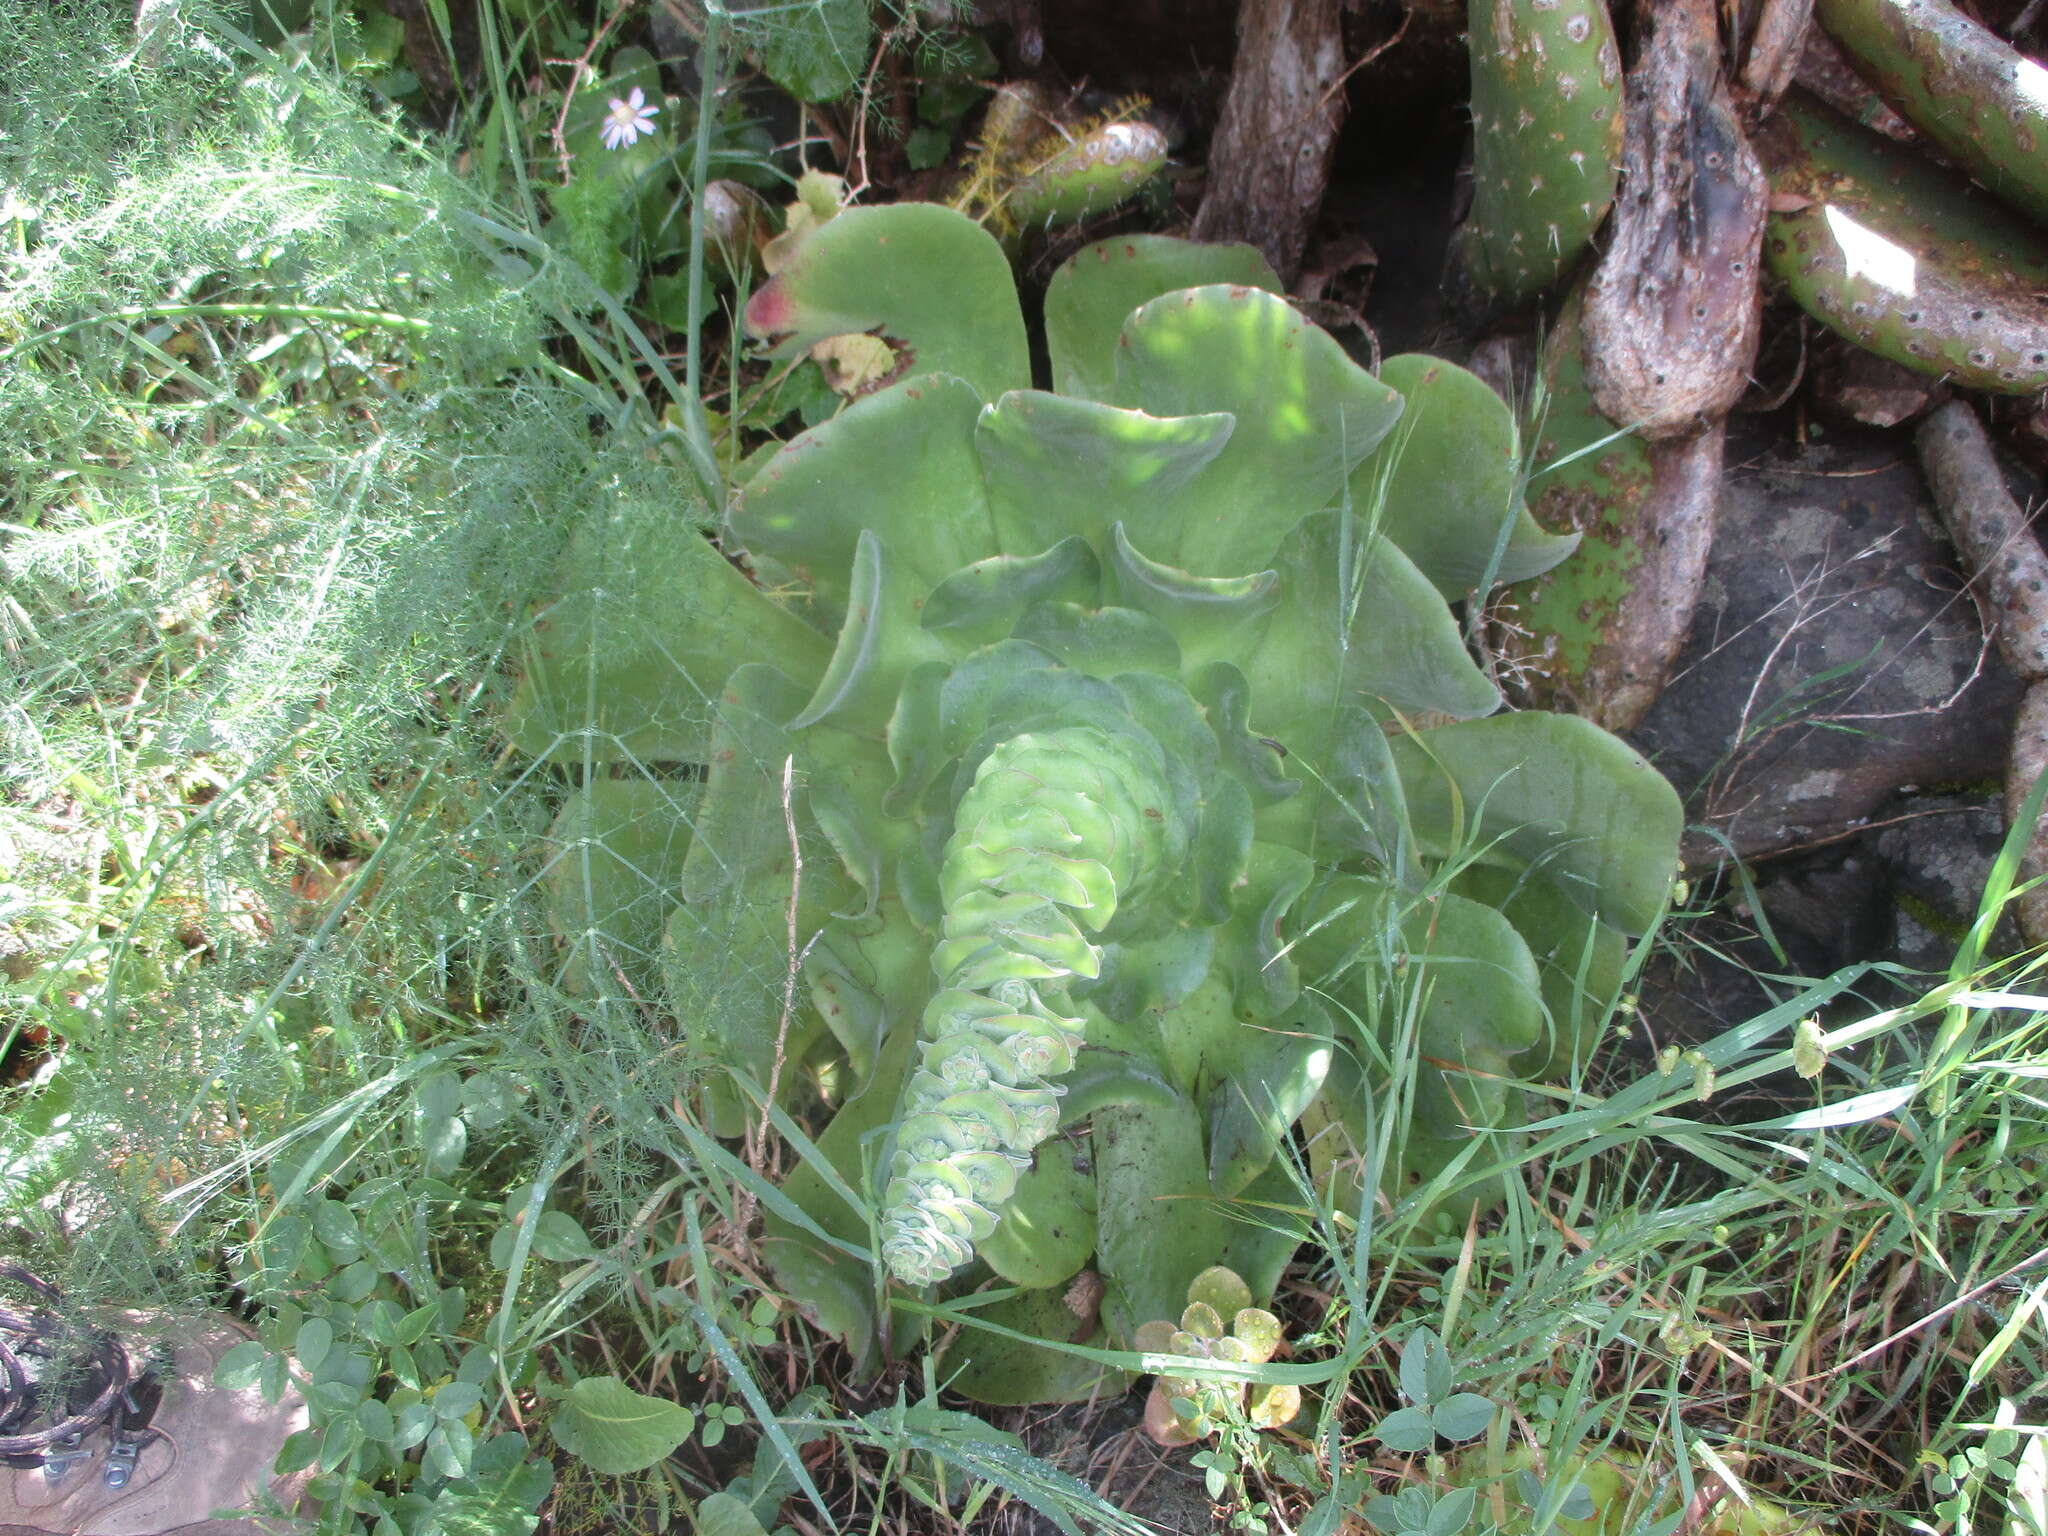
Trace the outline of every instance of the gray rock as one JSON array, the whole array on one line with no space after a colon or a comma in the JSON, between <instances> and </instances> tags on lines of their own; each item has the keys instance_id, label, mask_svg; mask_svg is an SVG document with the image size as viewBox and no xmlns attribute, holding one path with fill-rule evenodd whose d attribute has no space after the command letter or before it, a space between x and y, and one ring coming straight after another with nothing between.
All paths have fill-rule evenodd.
<instances>
[{"instance_id":1,"label":"gray rock","mask_svg":"<svg viewBox=\"0 0 2048 1536\"><path fill-rule=\"evenodd\" d=\"M1888 876L1893 928L1888 957L1920 971L1944 972L1977 914L1979 901L2005 836L2003 813L1996 797L1918 797L1887 815L1888 824L1871 839ZM1994 953L2014 953L2022 946L2017 928L2008 920L2000 923L1992 938Z\"/></svg>"},{"instance_id":2,"label":"gray rock","mask_svg":"<svg viewBox=\"0 0 2048 1536\"><path fill-rule=\"evenodd\" d=\"M1917 470L1897 435L1843 431L1792 455L1788 445L1758 440L1754 424L1730 445L1720 524L1701 604L1671 682L1634 737L1686 795L1697 829L1688 837L1688 864L1712 864L1729 847L1746 859L1811 847L1855 832L1892 798L1915 790L1992 789L2000 782L2020 688L1985 637Z\"/></svg>"}]
</instances>

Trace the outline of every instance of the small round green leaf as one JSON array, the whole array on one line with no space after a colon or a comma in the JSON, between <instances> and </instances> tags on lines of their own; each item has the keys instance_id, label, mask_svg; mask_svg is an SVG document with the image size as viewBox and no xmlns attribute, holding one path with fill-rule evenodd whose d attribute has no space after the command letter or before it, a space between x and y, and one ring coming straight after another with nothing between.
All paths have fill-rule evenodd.
<instances>
[{"instance_id":1,"label":"small round green leaf","mask_svg":"<svg viewBox=\"0 0 2048 1536\"><path fill-rule=\"evenodd\" d=\"M618 1476L643 1470L666 1458L688 1437L695 1425L695 1414L681 1405L641 1394L614 1377L585 1377L572 1387L550 1423L550 1431L557 1443L602 1475Z\"/></svg>"}]
</instances>

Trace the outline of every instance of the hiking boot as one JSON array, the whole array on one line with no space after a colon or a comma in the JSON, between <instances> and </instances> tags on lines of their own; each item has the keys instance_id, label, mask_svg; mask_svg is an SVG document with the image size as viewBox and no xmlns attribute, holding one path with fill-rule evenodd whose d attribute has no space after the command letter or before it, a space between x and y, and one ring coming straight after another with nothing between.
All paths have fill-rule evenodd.
<instances>
[{"instance_id":1,"label":"hiking boot","mask_svg":"<svg viewBox=\"0 0 2048 1536\"><path fill-rule=\"evenodd\" d=\"M233 1390L214 1385L216 1366L229 1349L254 1335L236 1320L218 1315L191 1318L133 1311L95 1310L89 1317L65 1309L56 1289L10 1264L0 1264L0 1277L33 1295L38 1305L26 1315L0 1304L0 1536L281 1536L298 1522L269 1516L216 1518L217 1513L261 1506L294 1507L308 1474L276 1479L270 1470L286 1438L307 1425L306 1405L295 1390L273 1405L255 1388Z\"/></svg>"}]
</instances>

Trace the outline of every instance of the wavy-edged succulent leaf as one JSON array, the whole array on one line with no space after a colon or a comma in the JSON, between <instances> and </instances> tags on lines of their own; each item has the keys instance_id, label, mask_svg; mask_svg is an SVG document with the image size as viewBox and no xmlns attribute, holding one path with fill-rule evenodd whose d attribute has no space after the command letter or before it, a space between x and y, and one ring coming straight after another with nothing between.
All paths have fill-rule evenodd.
<instances>
[{"instance_id":1,"label":"wavy-edged succulent leaf","mask_svg":"<svg viewBox=\"0 0 2048 1536\"><path fill-rule=\"evenodd\" d=\"M1321 1090L1334 1048L1326 1033L1286 1029L1241 1029L1234 1049L1212 1062L1218 1076L1207 1092L1210 1188L1225 1199L1239 1195L1265 1170L1299 1118ZM1319 1004L1313 1012L1327 1030Z\"/></svg>"},{"instance_id":2,"label":"wavy-edged succulent leaf","mask_svg":"<svg viewBox=\"0 0 2048 1536\"><path fill-rule=\"evenodd\" d=\"M967 565L941 582L925 600L919 622L927 629L948 631L951 636L978 644L993 643L1011 634L1025 613L1042 602L1086 602L1100 592L1101 564L1086 538L1072 534L1036 555L999 555Z\"/></svg>"},{"instance_id":3,"label":"wavy-edged succulent leaf","mask_svg":"<svg viewBox=\"0 0 2048 1536\"><path fill-rule=\"evenodd\" d=\"M979 1246L980 1257L1005 1281L1031 1290L1065 1285L1081 1268L1096 1248L1095 1182L1086 1162L1065 1140L1043 1142L1000 1216L993 1232Z\"/></svg>"},{"instance_id":4,"label":"wavy-edged succulent leaf","mask_svg":"<svg viewBox=\"0 0 2048 1536\"><path fill-rule=\"evenodd\" d=\"M1283 286L1262 254L1247 244L1204 245L1162 236L1131 234L1086 247L1054 274L1045 298L1046 331L1055 387L1061 394L1106 402L1117 397L1117 344L1125 322L1136 309L1165 293L1198 286L1231 284L1279 294Z\"/></svg>"},{"instance_id":5,"label":"wavy-edged succulent leaf","mask_svg":"<svg viewBox=\"0 0 2048 1536\"><path fill-rule=\"evenodd\" d=\"M1265 731L1301 719L1322 719L1347 706L1364 707L1375 714L1428 712L1460 719L1484 715L1499 707L1499 693L1466 651L1455 620L1436 589L1397 546L1376 538L1362 521L1348 512L1328 511L1299 519L1271 560L1287 599L1269 621L1257 647L1242 662L1253 703L1252 724ZM1304 668L1298 660L1306 654L1323 658L1318 667Z\"/></svg>"},{"instance_id":6,"label":"wavy-edged succulent leaf","mask_svg":"<svg viewBox=\"0 0 2048 1536\"><path fill-rule=\"evenodd\" d=\"M1684 807L1668 781L1621 740L1576 717L1526 712L1452 724L1392 741L1418 841L1437 856L1448 856L1469 844L1485 861L1537 869L1572 903L1627 933L1649 932L1663 912L1676 876Z\"/></svg>"},{"instance_id":7,"label":"wavy-edged succulent leaf","mask_svg":"<svg viewBox=\"0 0 2048 1536\"><path fill-rule=\"evenodd\" d=\"M1543 1038L1516 1057L1515 1070L1524 1077L1539 1079L1570 1072L1590 1058L1599 1031L1621 995L1630 946L1626 935L1564 898L1550 882L1535 872L1474 864L1459 873L1451 889L1501 912L1514 926L1531 951L1538 968L1546 1018Z\"/></svg>"},{"instance_id":8,"label":"wavy-edged succulent leaf","mask_svg":"<svg viewBox=\"0 0 2048 1536\"><path fill-rule=\"evenodd\" d=\"M981 398L966 380L948 377L923 377L855 403L837 416L791 441L751 479L729 514L730 534L760 568L772 571L806 596L821 628L836 629L845 615L858 547L864 534L879 538L896 552L922 596L963 567L997 553L974 447L973 427L982 410ZM1007 552L1037 554L1047 545Z\"/></svg>"},{"instance_id":9,"label":"wavy-edged succulent leaf","mask_svg":"<svg viewBox=\"0 0 2048 1536\"><path fill-rule=\"evenodd\" d=\"M1471 372L1443 360L1414 353L1386 359L1379 377L1403 396L1408 405L1394 433L1351 474L1351 504L1408 555L1449 601L1463 598L1491 572L1497 582L1514 582L1540 574L1567 557L1578 544L1577 534L1548 534L1534 521L1521 497L1521 440L1511 409L1491 387Z\"/></svg>"},{"instance_id":10,"label":"wavy-edged succulent leaf","mask_svg":"<svg viewBox=\"0 0 2048 1536\"><path fill-rule=\"evenodd\" d=\"M908 675L925 663L944 660L956 649L921 623L926 585L901 549L913 541L903 539L893 553L873 531L863 530L859 535L846 598L845 616L831 661L812 698L788 724L795 731L824 722L872 722L889 714Z\"/></svg>"},{"instance_id":11,"label":"wavy-edged succulent leaf","mask_svg":"<svg viewBox=\"0 0 2048 1536\"><path fill-rule=\"evenodd\" d=\"M1153 300L1131 315L1117 345L1116 401L1158 416L1176 417L1226 411L1237 423L1215 461L1180 496L1170 537L1157 540L1134 524L1131 537L1154 558L1201 575L1236 575L1259 570L1298 519L1337 500L1353 468L1391 431L1403 408L1401 396L1354 363L1336 341L1276 295L1254 288L1216 285L1179 291Z\"/></svg>"},{"instance_id":12,"label":"wavy-edged succulent leaf","mask_svg":"<svg viewBox=\"0 0 2048 1536\"><path fill-rule=\"evenodd\" d=\"M1119 1335L1128 1338L1140 1322L1180 1312L1190 1281L1217 1259L1231 1224L1216 1208L1208 1183L1201 1116L1195 1104L1183 1098L1170 1107L1134 1106L1110 1110L1096 1116L1093 1143L1097 1181L1098 1255L1107 1290L1103 1303L1104 1316Z\"/></svg>"},{"instance_id":13,"label":"wavy-edged succulent leaf","mask_svg":"<svg viewBox=\"0 0 2048 1536\"><path fill-rule=\"evenodd\" d=\"M500 729L518 750L537 759L572 763L700 761L706 749L712 696L738 658L768 662L797 677L816 677L830 649L825 638L765 595L679 515L658 523L642 518L590 523L577 534L566 557L560 596L535 619L523 664L521 682Z\"/></svg>"},{"instance_id":14,"label":"wavy-edged succulent leaf","mask_svg":"<svg viewBox=\"0 0 2048 1536\"><path fill-rule=\"evenodd\" d=\"M1498 1072L1544 1039L1543 1001L1538 970L1527 945L1508 919L1491 907L1449 892L1413 893L1372 877L1345 875L1325 881L1305 906L1299 957L1321 992L1379 1027L1390 1041L1407 1009L1415 1010L1421 1053L1443 1073L1469 1068ZM1430 1124L1418 1107L1417 1123L1439 1135L1454 1134L1458 1124ZM1478 1085L1474 1102L1491 1107L1501 1098L1493 1088ZM1495 1123L1468 1118L1459 1124Z\"/></svg>"},{"instance_id":15,"label":"wavy-edged succulent leaf","mask_svg":"<svg viewBox=\"0 0 2048 1536\"><path fill-rule=\"evenodd\" d=\"M793 355L821 340L844 334L877 331L903 350L898 366L903 377L934 373L962 378L985 400L1030 383L1026 337L1007 258L996 240L971 220L938 205L913 204L849 209L806 231L773 279L753 296L745 310L746 329L754 336L777 338L779 355Z\"/></svg>"},{"instance_id":16,"label":"wavy-edged succulent leaf","mask_svg":"<svg viewBox=\"0 0 2048 1536\"><path fill-rule=\"evenodd\" d=\"M868 1369L880 1354L875 1270L868 1252L870 1211L847 1200L841 1189L864 1193L862 1157L865 1138L892 1123L916 1043L908 1030L891 1033L865 1086L840 1108L814 1145L825 1167L807 1158L784 1181L782 1193L803 1219L797 1220L772 1207L764 1212L761 1252L799 1311L823 1332L846 1343L860 1369Z\"/></svg>"},{"instance_id":17,"label":"wavy-edged succulent leaf","mask_svg":"<svg viewBox=\"0 0 2048 1536\"><path fill-rule=\"evenodd\" d=\"M1030 555L1045 549L1052 540L1072 535L1084 538L1101 554L1106 554L1108 528L1121 523L1141 545L1151 530L1169 530L1182 490L1222 452L1236 421L1226 413L1160 418L1094 401L1020 390L1003 396L979 422L977 440L998 542L1005 554Z\"/></svg>"}]
</instances>

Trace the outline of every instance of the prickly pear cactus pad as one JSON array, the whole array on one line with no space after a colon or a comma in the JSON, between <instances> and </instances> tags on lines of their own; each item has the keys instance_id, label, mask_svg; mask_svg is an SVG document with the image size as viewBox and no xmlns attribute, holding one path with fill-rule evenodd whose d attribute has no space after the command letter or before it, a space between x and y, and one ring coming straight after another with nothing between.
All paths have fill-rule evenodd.
<instances>
[{"instance_id":1,"label":"prickly pear cactus pad","mask_svg":"<svg viewBox=\"0 0 2048 1536\"><path fill-rule=\"evenodd\" d=\"M1622 72L1612 22L1604 0L1471 0L1468 7L1473 113L1473 202L1455 251L1465 277L1481 294L1512 305L1557 282L1584 253L1614 200L1623 145Z\"/></svg>"},{"instance_id":2,"label":"prickly pear cactus pad","mask_svg":"<svg viewBox=\"0 0 2048 1536\"><path fill-rule=\"evenodd\" d=\"M515 743L545 739L571 691L620 732L636 717L708 720L683 856L662 953L676 979L748 968L773 978L753 1015L683 1021L728 1069L702 1110L718 1134L737 1134L775 1092L807 1132L799 1164L766 1214L762 1254L815 1320L869 1360L914 1310L884 1311L891 1287L1014 1287L954 1334L945 1379L986 1402L1043 1401L1086 1394L1106 1372L1063 1346L1183 1313L1191 1280L1221 1260L1268 1297L1293 1241L1222 1214L1230 1199L1292 1200L1297 1126L1359 1148L1397 1057L1414 1087L1413 1123L1389 1180L1434 1179L1409 1210L1450 1193L1471 1149L1519 1116L1516 1076L1571 1057L1619 983L1618 946L1656 921L1675 870L1680 805L1666 781L1619 741L1580 719L1504 714L1448 603L1493 574L1529 575L1567 554L1514 497L1515 425L1498 398L1446 362L1397 359L1376 379L1277 295L1248 250L1122 239L1085 250L1055 277L1047 299L1049 367L1068 392L1034 390L1011 273L993 236L950 209L850 209L819 228L749 305L749 326L787 350L851 331L879 331L907 360L898 379L776 451L734 496L719 543L746 566L692 556L661 603L660 667L651 644L615 664L585 627L559 622L541 634L509 731Z\"/></svg>"}]
</instances>

